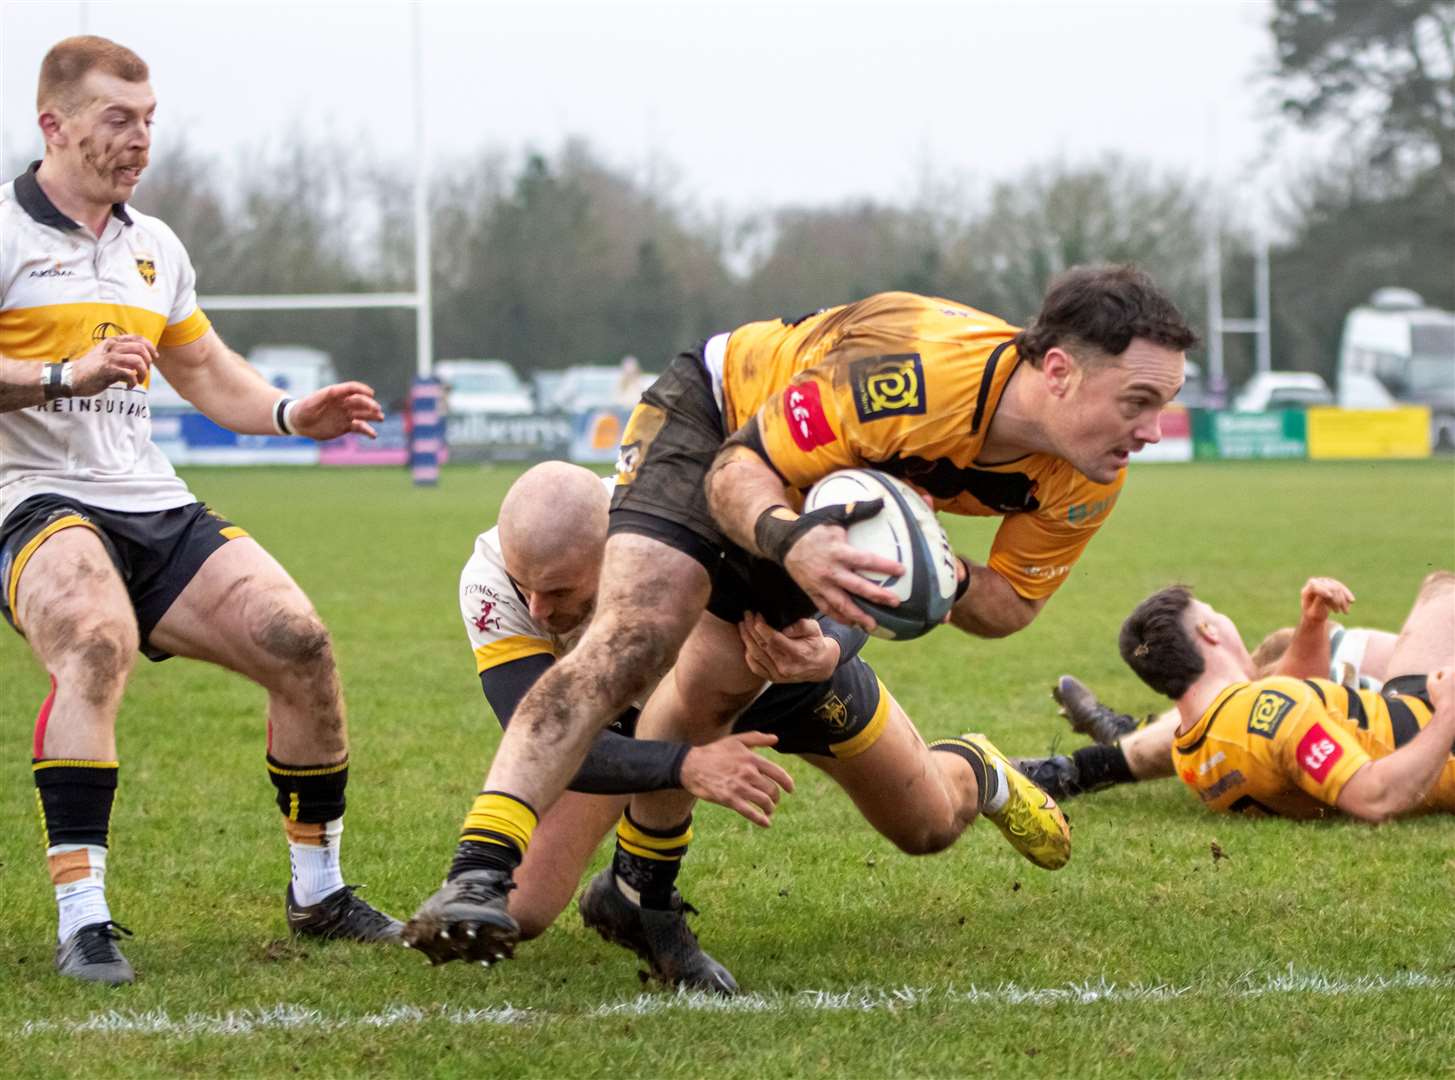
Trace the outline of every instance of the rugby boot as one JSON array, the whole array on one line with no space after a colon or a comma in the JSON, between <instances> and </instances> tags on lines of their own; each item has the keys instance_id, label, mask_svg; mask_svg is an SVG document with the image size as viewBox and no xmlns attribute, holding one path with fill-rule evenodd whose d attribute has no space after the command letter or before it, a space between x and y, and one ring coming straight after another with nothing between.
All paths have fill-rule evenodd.
<instances>
[{"instance_id":1,"label":"rugby boot","mask_svg":"<svg viewBox=\"0 0 1455 1080\"><path fill-rule=\"evenodd\" d=\"M131 931L111 920L81 926L63 943L58 946L55 961L56 969L61 975L81 980L113 985L131 984L135 979L134 970L116 944L123 936L132 937Z\"/></svg>"},{"instance_id":2,"label":"rugby boot","mask_svg":"<svg viewBox=\"0 0 1455 1080\"><path fill-rule=\"evenodd\" d=\"M594 930L605 940L631 950L647 964L652 975L666 985L730 996L738 993L738 985L728 970L702 949L686 921L686 913L698 914L674 888L668 910L643 908L628 899L619 889L612 869L608 866L593 878L579 900L579 908L585 926Z\"/></svg>"},{"instance_id":3,"label":"rugby boot","mask_svg":"<svg viewBox=\"0 0 1455 1080\"><path fill-rule=\"evenodd\" d=\"M1074 676L1062 675L1052 690L1052 695L1074 731L1090 738L1098 744L1110 746L1142 724L1130 715L1118 713L1100 702L1092 690Z\"/></svg>"},{"instance_id":4,"label":"rugby boot","mask_svg":"<svg viewBox=\"0 0 1455 1080\"><path fill-rule=\"evenodd\" d=\"M982 734L966 734L961 738L977 747L989 762L1000 763L1007 786L1007 799L998 811L984 813L997 827L1014 848L1035 865L1050 870L1061 869L1070 859L1070 829L1055 800L1023 774Z\"/></svg>"},{"instance_id":5,"label":"rugby boot","mask_svg":"<svg viewBox=\"0 0 1455 1080\"><path fill-rule=\"evenodd\" d=\"M1042 758L1017 758L1010 760L1013 767L1023 774L1054 799L1066 799L1082 793L1079 770L1073 758L1066 755L1054 755Z\"/></svg>"},{"instance_id":6,"label":"rugby boot","mask_svg":"<svg viewBox=\"0 0 1455 1080\"><path fill-rule=\"evenodd\" d=\"M422 951L435 966L457 959L488 964L511 957L520 935L519 926L507 909L507 894L516 887L509 872L493 869L469 870L446 882L424 902L405 926L402 935L404 946Z\"/></svg>"},{"instance_id":7,"label":"rugby boot","mask_svg":"<svg viewBox=\"0 0 1455 1080\"><path fill-rule=\"evenodd\" d=\"M369 942L391 942L400 940L403 923L377 910L354 894L354 886L344 886L313 905L304 906L297 903L290 882L285 899L285 914L291 933L295 936L310 936L324 939Z\"/></svg>"}]
</instances>

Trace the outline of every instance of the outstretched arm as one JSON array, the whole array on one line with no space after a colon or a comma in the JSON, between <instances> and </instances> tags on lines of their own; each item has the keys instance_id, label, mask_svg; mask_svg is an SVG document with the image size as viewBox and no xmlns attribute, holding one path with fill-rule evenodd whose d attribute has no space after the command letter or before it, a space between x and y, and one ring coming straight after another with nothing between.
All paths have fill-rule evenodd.
<instances>
[{"instance_id":1,"label":"outstretched arm","mask_svg":"<svg viewBox=\"0 0 1455 1080\"><path fill-rule=\"evenodd\" d=\"M346 382L325 387L295 402L280 419L277 407L284 395L269 383L238 354L226 346L212 328L192 343L161 350L156 362L178 393L220 426L242 434L279 434L278 421L283 418L287 432L323 441L351 432L374 438L375 432L369 422L383 419L383 413L369 386L358 382Z\"/></svg>"},{"instance_id":2,"label":"outstretched arm","mask_svg":"<svg viewBox=\"0 0 1455 1080\"><path fill-rule=\"evenodd\" d=\"M755 732L727 736L700 747L667 741L636 739L606 729L598 735L579 770L568 786L570 790L591 794L623 794L683 788L699 798L731 808L757 824L766 825L780 790L793 791L793 780L782 768L752 751L776 743L776 736ZM483 691L504 728L527 690L553 662L553 657L538 654L489 668L480 674Z\"/></svg>"}]
</instances>

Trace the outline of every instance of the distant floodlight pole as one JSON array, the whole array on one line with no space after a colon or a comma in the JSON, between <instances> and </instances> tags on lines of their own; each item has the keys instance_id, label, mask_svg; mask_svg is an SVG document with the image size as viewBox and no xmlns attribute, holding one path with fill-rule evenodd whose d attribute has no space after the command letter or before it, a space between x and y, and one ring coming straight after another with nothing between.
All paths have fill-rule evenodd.
<instances>
[{"instance_id":1,"label":"distant floodlight pole","mask_svg":"<svg viewBox=\"0 0 1455 1080\"><path fill-rule=\"evenodd\" d=\"M427 377L432 369L433 338L432 329L430 224L429 219L429 170L422 56L422 3L413 3L411 7L412 16L415 147L414 222L415 242L415 289L417 298L416 329L417 375Z\"/></svg>"}]
</instances>

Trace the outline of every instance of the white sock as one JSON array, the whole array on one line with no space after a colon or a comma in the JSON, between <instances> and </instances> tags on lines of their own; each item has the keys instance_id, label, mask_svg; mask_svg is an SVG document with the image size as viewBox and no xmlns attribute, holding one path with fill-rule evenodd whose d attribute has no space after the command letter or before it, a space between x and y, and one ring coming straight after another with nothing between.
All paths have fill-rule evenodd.
<instances>
[{"instance_id":1,"label":"white sock","mask_svg":"<svg viewBox=\"0 0 1455 1080\"><path fill-rule=\"evenodd\" d=\"M994 768L997 778L995 793L983 802L983 812L987 814L995 814L1002 810L1008 802L1010 791L1010 783L1001 762L987 754L986 763Z\"/></svg>"},{"instance_id":2,"label":"white sock","mask_svg":"<svg viewBox=\"0 0 1455 1080\"><path fill-rule=\"evenodd\" d=\"M58 909L58 942L63 943L79 928L94 923L111 921L111 915L104 890L107 849L99 845L68 844L49 847L47 853L53 878L64 877L67 881L54 885Z\"/></svg>"},{"instance_id":3,"label":"white sock","mask_svg":"<svg viewBox=\"0 0 1455 1080\"><path fill-rule=\"evenodd\" d=\"M323 824L321 828L321 843L298 843L290 840L289 847L294 899L300 906L312 906L344 886L340 868L339 849L344 820L340 817Z\"/></svg>"}]
</instances>

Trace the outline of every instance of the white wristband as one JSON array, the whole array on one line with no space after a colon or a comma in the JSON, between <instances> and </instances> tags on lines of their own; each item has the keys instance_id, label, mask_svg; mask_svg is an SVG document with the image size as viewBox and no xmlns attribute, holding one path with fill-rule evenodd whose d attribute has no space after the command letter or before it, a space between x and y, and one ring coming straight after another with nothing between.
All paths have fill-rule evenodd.
<instances>
[{"instance_id":1,"label":"white wristband","mask_svg":"<svg viewBox=\"0 0 1455 1080\"><path fill-rule=\"evenodd\" d=\"M289 422L291 409L297 404L296 400L290 397L284 396L275 402L272 411L273 424L277 433L284 436L293 435L293 430Z\"/></svg>"}]
</instances>

